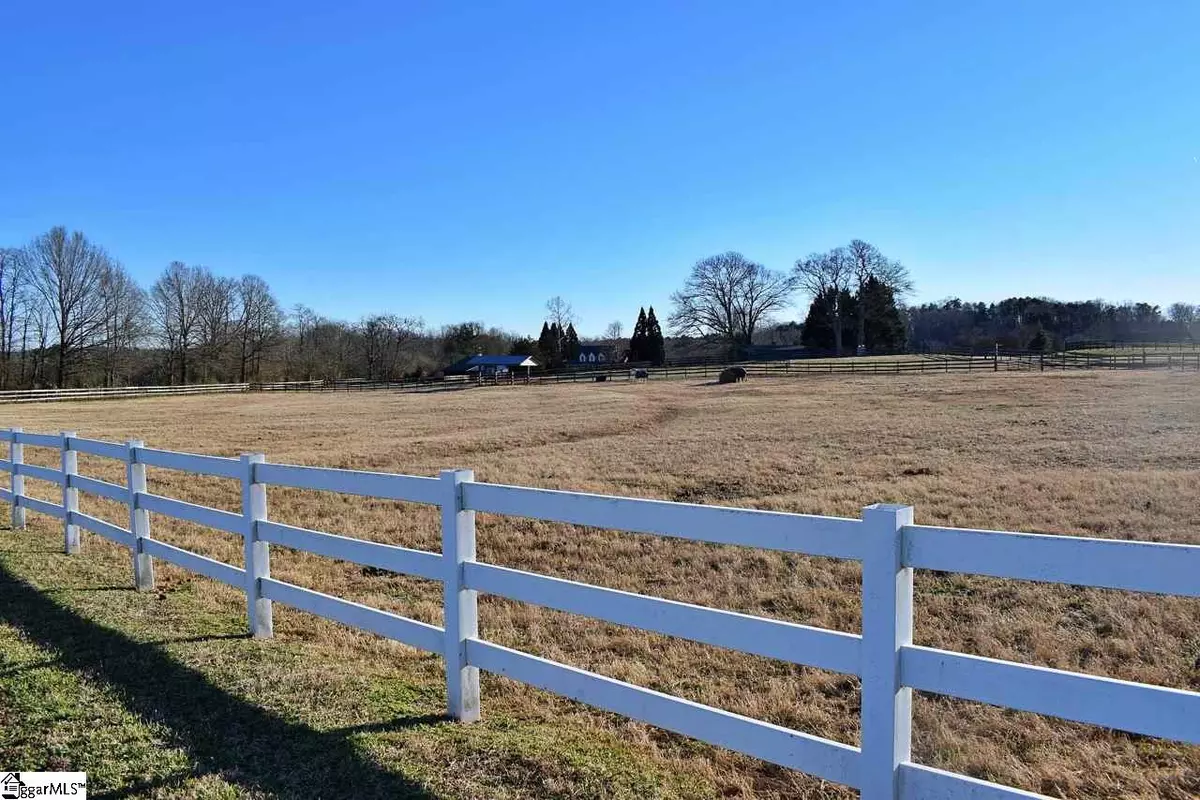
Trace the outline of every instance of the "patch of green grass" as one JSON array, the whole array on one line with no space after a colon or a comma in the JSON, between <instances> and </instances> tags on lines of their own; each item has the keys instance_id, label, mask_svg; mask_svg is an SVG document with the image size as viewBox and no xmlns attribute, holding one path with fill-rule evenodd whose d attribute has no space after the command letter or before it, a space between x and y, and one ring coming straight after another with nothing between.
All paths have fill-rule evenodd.
<instances>
[{"instance_id":1,"label":"patch of green grass","mask_svg":"<svg viewBox=\"0 0 1200 800\"><path fill-rule=\"evenodd\" d=\"M0 559L0 766L21 769L85 770L93 796L132 798L229 798L345 796L403 798L701 798L717 794L704 776L689 773L650 750L627 743L609 730L518 719L499 709L474 725L459 725L443 719L444 695L433 664L380 640L377 659L369 660L321 642L246 638L242 595L206 581L173 576L152 593L129 590L129 563L126 553L98 542L77 558L57 553L57 533L39 521L25 531L3 531Z\"/></svg>"},{"instance_id":2,"label":"patch of green grass","mask_svg":"<svg viewBox=\"0 0 1200 800\"><path fill-rule=\"evenodd\" d=\"M29 642L18 628L0 623L0 764L21 770L78 771L88 772L89 788L95 797L122 789L146 797L188 796L205 797L237 796L234 789L218 777L197 774L196 766L183 749L170 743L170 731L162 725L146 722L123 706L119 694L106 685L62 666L61 654Z\"/></svg>"}]
</instances>

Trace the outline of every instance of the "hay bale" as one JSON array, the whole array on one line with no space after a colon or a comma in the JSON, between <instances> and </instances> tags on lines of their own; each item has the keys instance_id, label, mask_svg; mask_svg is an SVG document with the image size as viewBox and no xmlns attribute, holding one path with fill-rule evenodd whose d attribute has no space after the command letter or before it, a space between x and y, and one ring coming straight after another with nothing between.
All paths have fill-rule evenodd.
<instances>
[{"instance_id":1,"label":"hay bale","mask_svg":"<svg viewBox=\"0 0 1200 800\"><path fill-rule=\"evenodd\" d=\"M728 367L719 373L718 380L718 384L726 384L740 382L746 379L747 375L746 370L741 367Z\"/></svg>"}]
</instances>

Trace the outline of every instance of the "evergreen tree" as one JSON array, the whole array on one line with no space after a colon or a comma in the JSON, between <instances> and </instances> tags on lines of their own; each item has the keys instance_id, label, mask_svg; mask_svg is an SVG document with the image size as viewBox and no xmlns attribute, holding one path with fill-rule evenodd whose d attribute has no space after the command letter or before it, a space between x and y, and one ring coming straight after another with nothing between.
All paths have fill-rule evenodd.
<instances>
[{"instance_id":1,"label":"evergreen tree","mask_svg":"<svg viewBox=\"0 0 1200 800\"><path fill-rule=\"evenodd\" d=\"M564 339L562 354L565 361L573 364L578 362L580 350L580 342L572 323L568 323L565 334Z\"/></svg>"},{"instance_id":2,"label":"evergreen tree","mask_svg":"<svg viewBox=\"0 0 1200 800\"><path fill-rule=\"evenodd\" d=\"M548 322L544 322L542 330L537 343L537 352L542 365L548 367L552 366L555 358L556 346L556 340Z\"/></svg>"},{"instance_id":3,"label":"evergreen tree","mask_svg":"<svg viewBox=\"0 0 1200 800\"><path fill-rule=\"evenodd\" d=\"M549 364L556 368L562 366L563 360L563 339L564 333L556 322L550 324L550 333L551 347Z\"/></svg>"},{"instance_id":4,"label":"evergreen tree","mask_svg":"<svg viewBox=\"0 0 1200 800\"><path fill-rule=\"evenodd\" d=\"M648 360L646 352L647 350L647 318L644 307L639 309L639 313L629 345L629 360L632 362L638 362Z\"/></svg>"},{"instance_id":5,"label":"evergreen tree","mask_svg":"<svg viewBox=\"0 0 1200 800\"><path fill-rule=\"evenodd\" d=\"M906 341L906 327L895 301L893 289L872 276L865 283L857 299L861 309L864 328L864 343L867 350L876 352L897 351L903 349Z\"/></svg>"},{"instance_id":6,"label":"evergreen tree","mask_svg":"<svg viewBox=\"0 0 1200 800\"><path fill-rule=\"evenodd\" d=\"M805 347L824 352L833 352L836 346L835 327L837 320L837 290L829 289L815 297L811 304L802 330L801 343ZM848 291L842 290L841 295L843 342L852 342L856 305L855 298Z\"/></svg>"},{"instance_id":7,"label":"evergreen tree","mask_svg":"<svg viewBox=\"0 0 1200 800\"><path fill-rule=\"evenodd\" d=\"M659 323L656 316L652 305L646 318L645 333L646 338L645 359L651 361L654 366L661 366L665 361L665 340Z\"/></svg>"}]
</instances>

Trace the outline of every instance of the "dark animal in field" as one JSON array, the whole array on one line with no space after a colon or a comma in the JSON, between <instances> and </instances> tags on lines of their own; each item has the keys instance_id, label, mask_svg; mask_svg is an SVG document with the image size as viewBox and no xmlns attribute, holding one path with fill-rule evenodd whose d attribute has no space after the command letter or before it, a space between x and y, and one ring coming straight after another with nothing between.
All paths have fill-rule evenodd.
<instances>
[{"instance_id":1,"label":"dark animal in field","mask_svg":"<svg viewBox=\"0 0 1200 800\"><path fill-rule=\"evenodd\" d=\"M718 384L724 384L740 382L746 379L747 373L745 369L741 367L730 367L721 371L718 377Z\"/></svg>"},{"instance_id":2,"label":"dark animal in field","mask_svg":"<svg viewBox=\"0 0 1200 800\"><path fill-rule=\"evenodd\" d=\"M635 381L648 380L649 376L648 370L644 369L635 369L631 371L631 376Z\"/></svg>"}]
</instances>

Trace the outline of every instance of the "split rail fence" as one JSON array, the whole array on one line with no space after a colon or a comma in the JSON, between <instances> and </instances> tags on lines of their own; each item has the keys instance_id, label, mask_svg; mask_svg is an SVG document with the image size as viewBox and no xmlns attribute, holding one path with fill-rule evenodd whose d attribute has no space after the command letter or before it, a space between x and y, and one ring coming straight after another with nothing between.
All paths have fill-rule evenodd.
<instances>
[{"instance_id":1,"label":"split rail fence","mask_svg":"<svg viewBox=\"0 0 1200 800\"><path fill-rule=\"evenodd\" d=\"M136 588L154 587L154 559L160 559L244 591L251 633L269 638L275 602L411 645L444 657L449 716L467 722L480 717L479 669L497 674L627 717L860 790L866 800L961 798L1033 798L1041 796L912 762L910 754L913 689L1145 735L1200 745L1200 693L997 660L913 645L913 570L924 569L1200 598L1200 546L1139 542L914 525L911 506L866 506L859 520L617 497L476 482L470 470L444 470L437 478L277 464L256 453L235 459L152 449L137 440L120 444L83 438L70 431L51 436L14 429L0 432L9 445L10 490L0 489L0 499L11 504L13 528L23 528L27 510L63 521L65 552L79 554L81 528L130 549ZM862 565L862 633L841 632L631 593L479 562L475 544L475 512L859 561ZM858 677L862 684L860 747L833 741L661 693L508 648L479 637L477 597L480 592L618 624ZM441 508L441 553L370 542L274 522L268 516L267 487L290 487L433 505ZM439 627L271 578L271 544L441 582L444 587L444 626ZM243 506L240 515L147 492L147 467L177 470L241 481ZM177 518L243 537L244 567L226 564L151 538L151 513ZM78 453L123 461L128 479L124 486L84 476L78 472ZM128 529L79 511L79 491L126 504ZM60 485L61 504L26 496L26 477ZM24 463L24 447L57 449L61 470Z\"/></svg>"}]
</instances>

